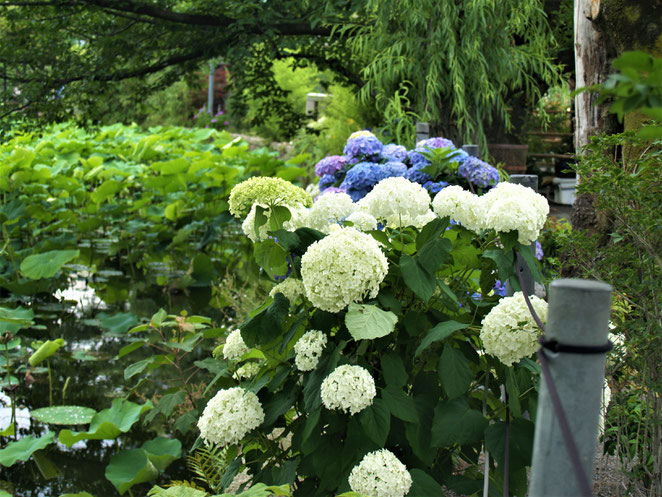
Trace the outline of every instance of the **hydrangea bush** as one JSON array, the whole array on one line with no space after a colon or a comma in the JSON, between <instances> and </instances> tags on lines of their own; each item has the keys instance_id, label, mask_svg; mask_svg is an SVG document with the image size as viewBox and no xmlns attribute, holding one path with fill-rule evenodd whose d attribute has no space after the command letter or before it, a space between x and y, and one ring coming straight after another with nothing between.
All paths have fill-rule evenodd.
<instances>
[{"instance_id":1,"label":"hydrangea bush","mask_svg":"<svg viewBox=\"0 0 662 497\"><path fill-rule=\"evenodd\" d=\"M534 427L538 366L531 358L538 331L532 326L520 295L502 299L503 282L520 290L513 266L518 252L538 280L542 280L532 246L548 211L543 197L503 185L473 193L455 184L433 192L403 176L370 176L369 191L352 203L350 191L326 193L311 207L289 185L270 184L268 200L253 192L251 185L240 184L235 199L253 199L254 205L242 204L233 210L248 216L246 234L261 233L254 245L255 258L273 289L267 299L240 327L241 343L234 333L227 338L227 374L220 374L215 395L199 421L203 441L231 448L232 460L224 477L228 483L239 470L247 469L253 481L271 485L290 485L294 496L331 496L351 492L374 497L443 495L442 485L466 496L482 489L483 468L478 459L485 448L491 452L491 486L501 490L507 405L511 421L510 486L513 495L524 495ZM366 162L385 152L393 162L406 152L397 147L377 147L374 137L362 133L349 139L346 162L361 170L383 170L386 163ZM337 157L317 165L321 173L336 175L347 167ZM428 147L453 145L440 138L420 144L419 154L425 161ZM261 366L253 376L232 375L247 362ZM534 298L533 305L545 318L545 303ZM346 184L352 168L336 180ZM362 190L368 184L357 181L352 185ZM506 217L508 205L517 211Z\"/></svg>"}]
</instances>

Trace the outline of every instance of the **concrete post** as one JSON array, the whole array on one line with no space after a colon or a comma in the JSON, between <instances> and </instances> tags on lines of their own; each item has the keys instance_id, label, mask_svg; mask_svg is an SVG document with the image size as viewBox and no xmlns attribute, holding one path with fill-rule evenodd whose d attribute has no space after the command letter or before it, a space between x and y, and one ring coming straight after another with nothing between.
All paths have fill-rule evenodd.
<instances>
[{"instance_id":1,"label":"concrete post","mask_svg":"<svg viewBox=\"0 0 662 497\"><path fill-rule=\"evenodd\" d=\"M549 367L567 417L570 429L578 449L583 471L591 482L597 441L605 367L605 354L554 353L547 351ZM608 327L612 287L607 284L594 281L570 279L555 280L550 286L549 307L545 338L564 344L578 346L599 346L607 343ZM536 421L531 480L529 496L537 497L581 496L582 492L573 472L573 468L552 403L547 383L543 377L541 384Z\"/></svg>"},{"instance_id":2,"label":"concrete post","mask_svg":"<svg viewBox=\"0 0 662 497\"><path fill-rule=\"evenodd\" d=\"M534 294L535 288L535 281L529 269L525 264L520 264L516 262L516 271L522 273L522 279L524 283L522 290L522 292L530 296ZM531 188L536 192L538 192L538 175L511 175L509 181L511 183L519 184ZM514 293L514 290L508 281L506 283L506 295L511 297Z\"/></svg>"},{"instance_id":3,"label":"concrete post","mask_svg":"<svg viewBox=\"0 0 662 497\"><path fill-rule=\"evenodd\" d=\"M214 84L215 66L214 62L210 61L209 64L209 72L208 91L207 112L211 115L213 114L214 94Z\"/></svg>"},{"instance_id":4,"label":"concrete post","mask_svg":"<svg viewBox=\"0 0 662 497\"><path fill-rule=\"evenodd\" d=\"M480 158L479 146L474 144L466 144L461 147L461 149L471 156L478 158Z\"/></svg>"},{"instance_id":5,"label":"concrete post","mask_svg":"<svg viewBox=\"0 0 662 497\"><path fill-rule=\"evenodd\" d=\"M429 123L423 122L416 122L416 142L430 138Z\"/></svg>"}]
</instances>

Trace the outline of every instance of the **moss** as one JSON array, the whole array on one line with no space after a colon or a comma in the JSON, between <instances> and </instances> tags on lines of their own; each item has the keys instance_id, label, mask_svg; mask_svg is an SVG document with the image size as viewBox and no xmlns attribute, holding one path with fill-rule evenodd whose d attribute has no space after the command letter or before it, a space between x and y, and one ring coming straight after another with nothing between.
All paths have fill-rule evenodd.
<instances>
[{"instance_id":1,"label":"moss","mask_svg":"<svg viewBox=\"0 0 662 497\"><path fill-rule=\"evenodd\" d=\"M662 2L647 0L602 0L601 15L596 21L602 31L606 33L609 44L609 50L614 57L628 50L638 49L653 53L662 50L660 39L662 35Z\"/></svg>"}]
</instances>

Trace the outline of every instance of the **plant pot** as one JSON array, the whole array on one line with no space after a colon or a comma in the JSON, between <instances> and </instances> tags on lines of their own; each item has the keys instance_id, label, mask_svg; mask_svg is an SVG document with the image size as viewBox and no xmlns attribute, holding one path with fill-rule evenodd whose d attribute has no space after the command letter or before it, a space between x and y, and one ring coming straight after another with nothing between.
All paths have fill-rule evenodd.
<instances>
[{"instance_id":1,"label":"plant pot","mask_svg":"<svg viewBox=\"0 0 662 497\"><path fill-rule=\"evenodd\" d=\"M528 145L504 144L487 144L489 154L493 160L493 164L502 163L505 170L510 174L525 174L527 169L527 163Z\"/></svg>"}]
</instances>

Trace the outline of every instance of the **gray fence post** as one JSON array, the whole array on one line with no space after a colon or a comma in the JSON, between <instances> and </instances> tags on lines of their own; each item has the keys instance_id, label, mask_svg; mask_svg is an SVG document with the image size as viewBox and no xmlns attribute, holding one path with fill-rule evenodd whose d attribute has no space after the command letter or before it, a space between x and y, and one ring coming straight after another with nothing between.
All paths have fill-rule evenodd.
<instances>
[{"instance_id":1,"label":"gray fence post","mask_svg":"<svg viewBox=\"0 0 662 497\"><path fill-rule=\"evenodd\" d=\"M213 114L214 94L214 81L215 71L216 67L214 61L209 61L209 67L208 88L207 114Z\"/></svg>"},{"instance_id":2,"label":"gray fence post","mask_svg":"<svg viewBox=\"0 0 662 497\"><path fill-rule=\"evenodd\" d=\"M480 158L480 155L479 146L474 144L465 144L463 145L462 145L461 149L471 156L478 158Z\"/></svg>"},{"instance_id":3,"label":"gray fence post","mask_svg":"<svg viewBox=\"0 0 662 497\"><path fill-rule=\"evenodd\" d=\"M583 471L591 482L598 435L598 430L605 366L605 354L559 353L546 352L550 370L568 420L569 426L577 446ZM561 279L551 283L550 288L548 318L546 328L546 338L564 344L578 346L600 346L607 342L609 317L612 289L610 285L594 281L570 279ZM537 413L533 454L531 482L529 492L530 497L582 496L562 434L558 419L554 411L547 383L542 378Z\"/></svg>"},{"instance_id":4,"label":"gray fence post","mask_svg":"<svg viewBox=\"0 0 662 497\"><path fill-rule=\"evenodd\" d=\"M429 123L425 122L416 122L416 141L417 143L422 140L430 139L430 134Z\"/></svg>"},{"instance_id":5,"label":"gray fence post","mask_svg":"<svg viewBox=\"0 0 662 497\"><path fill-rule=\"evenodd\" d=\"M530 271L526 265L517 263L516 260L516 271L522 272L522 280L524 284L522 290L522 292L529 296L534 294L535 288L535 281ZM509 181L510 183L519 184L531 188L536 192L538 192L538 175L511 175ZM508 281L506 282L506 295L511 297L514 293L514 290Z\"/></svg>"}]
</instances>

